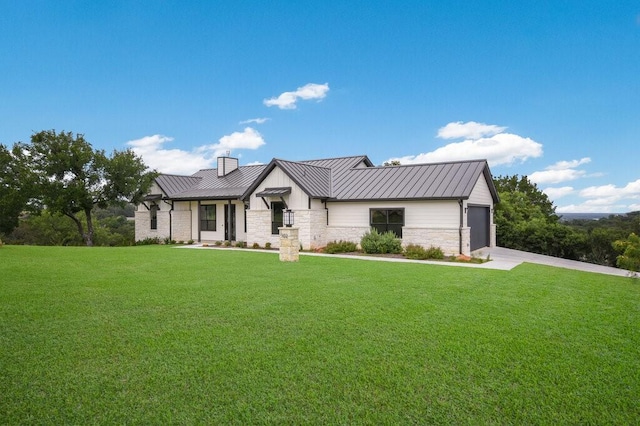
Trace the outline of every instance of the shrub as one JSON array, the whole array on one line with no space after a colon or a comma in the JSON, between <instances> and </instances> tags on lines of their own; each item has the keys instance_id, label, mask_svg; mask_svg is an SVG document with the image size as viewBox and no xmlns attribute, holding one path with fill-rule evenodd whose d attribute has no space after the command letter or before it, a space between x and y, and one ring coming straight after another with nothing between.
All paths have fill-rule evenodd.
<instances>
[{"instance_id":1,"label":"shrub","mask_svg":"<svg viewBox=\"0 0 640 426\"><path fill-rule=\"evenodd\" d=\"M163 241L166 245L176 244L176 241L172 239L169 237L165 237Z\"/></svg>"},{"instance_id":2,"label":"shrub","mask_svg":"<svg viewBox=\"0 0 640 426\"><path fill-rule=\"evenodd\" d=\"M439 247L431 246L426 250L427 258L428 259L444 259L444 254L441 248Z\"/></svg>"},{"instance_id":3,"label":"shrub","mask_svg":"<svg viewBox=\"0 0 640 426\"><path fill-rule=\"evenodd\" d=\"M260 247L260 245L256 242L254 242L252 246L253 249L259 249Z\"/></svg>"},{"instance_id":4,"label":"shrub","mask_svg":"<svg viewBox=\"0 0 640 426\"><path fill-rule=\"evenodd\" d=\"M243 241L239 241L236 243L236 247L240 248L244 248L246 247L246 243Z\"/></svg>"},{"instance_id":5,"label":"shrub","mask_svg":"<svg viewBox=\"0 0 640 426\"><path fill-rule=\"evenodd\" d=\"M178 244L184 245L183 244L185 243L184 240L180 240L179 242L178 240Z\"/></svg>"},{"instance_id":6,"label":"shrub","mask_svg":"<svg viewBox=\"0 0 640 426\"><path fill-rule=\"evenodd\" d=\"M333 241L328 243L324 250L325 253L333 254L338 253L345 253L357 251L357 247L356 243L341 240L339 241Z\"/></svg>"},{"instance_id":7,"label":"shrub","mask_svg":"<svg viewBox=\"0 0 640 426\"><path fill-rule=\"evenodd\" d=\"M271 249L271 244L272 243L268 242L265 244L265 248L267 249Z\"/></svg>"},{"instance_id":8,"label":"shrub","mask_svg":"<svg viewBox=\"0 0 640 426\"><path fill-rule=\"evenodd\" d=\"M389 231L384 233L379 233L374 227L370 231L364 234L361 240L361 246L364 252L369 254L402 253L402 247L400 239L397 238L393 232Z\"/></svg>"},{"instance_id":9,"label":"shrub","mask_svg":"<svg viewBox=\"0 0 640 426\"><path fill-rule=\"evenodd\" d=\"M408 244L404 249L404 254L408 259L412 259L421 260L427 259L426 249L422 246L414 244Z\"/></svg>"},{"instance_id":10,"label":"shrub","mask_svg":"<svg viewBox=\"0 0 640 426\"><path fill-rule=\"evenodd\" d=\"M147 238L140 240L136 241L136 245L147 245L160 244L160 239L157 237L147 237Z\"/></svg>"},{"instance_id":11,"label":"shrub","mask_svg":"<svg viewBox=\"0 0 640 426\"><path fill-rule=\"evenodd\" d=\"M188 245L192 245L194 244L194 240L192 239L188 240L187 243Z\"/></svg>"},{"instance_id":12,"label":"shrub","mask_svg":"<svg viewBox=\"0 0 640 426\"><path fill-rule=\"evenodd\" d=\"M220 241L215 241L214 244L216 246L221 246L222 244L222 242Z\"/></svg>"},{"instance_id":13,"label":"shrub","mask_svg":"<svg viewBox=\"0 0 640 426\"><path fill-rule=\"evenodd\" d=\"M225 247L229 247L233 244L230 241L226 240L224 241L224 245Z\"/></svg>"}]
</instances>

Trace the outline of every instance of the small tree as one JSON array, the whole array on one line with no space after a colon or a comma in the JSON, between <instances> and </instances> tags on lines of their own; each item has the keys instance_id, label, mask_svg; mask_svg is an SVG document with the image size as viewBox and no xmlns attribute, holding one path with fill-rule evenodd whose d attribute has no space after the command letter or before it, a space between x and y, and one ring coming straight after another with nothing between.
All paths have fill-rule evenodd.
<instances>
[{"instance_id":1,"label":"small tree","mask_svg":"<svg viewBox=\"0 0 640 426\"><path fill-rule=\"evenodd\" d=\"M35 193L43 204L52 212L62 214L72 219L87 246L92 246L94 241L93 208L98 207L105 208L111 205L121 205L140 202L150 187L157 173L148 171L143 161L130 150L113 152L109 158L103 150L94 150L90 143L85 140L83 135L66 132L56 133L53 129L32 135L30 144L17 144L20 151L25 153L25 158L30 169L36 178ZM84 213L84 223L79 213Z\"/></svg>"},{"instance_id":2,"label":"small tree","mask_svg":"<svg viewBox=\"0 0 640 426\"><path fill-rule=\"evenodd\" d=\"M617 266L623 269L626 269L633 272L640 272L640 237L632 232L626 240L618 240L613 243L614 248L622 254L617 257Z\"/></svg>"}]
</instances>

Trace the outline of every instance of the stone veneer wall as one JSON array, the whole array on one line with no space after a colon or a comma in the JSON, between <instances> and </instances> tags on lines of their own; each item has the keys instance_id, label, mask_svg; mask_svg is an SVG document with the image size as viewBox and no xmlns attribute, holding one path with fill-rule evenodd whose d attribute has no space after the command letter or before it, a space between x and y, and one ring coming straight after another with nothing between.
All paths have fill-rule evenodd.
<instances>
[{"instance_id":1,"label":"stone veneer wall","mask_svg":"<svg viewBox=\"0 0 640 426\"><path fill-rule=\"evenodd\" d=\"M142 207L142 209L135 212L135 237L136 241L143 240L147 238L158 238L161 240L170 236L170 211L157 211L157 229L155 230L150 229L150 213L146 208Z\"/></svg>"},{"instance_id":2,"label":"stone veneer wall","mask_svg":"<svg viewBox=\"0 0 640 426\"><path fill-rule=\"evenodd\" d=\"M279 247L279 235L271 235L271 210L247 210L247 244L250 248L254 243L258 243L262 247L266 246L267 242L271 243L272 247L276 248Z\"/></svg>"},{"instance_id":3,"label":"stone veneer wall","mask_svg":"<svg viewBox=\"0 0 640 426\"><path fill-rule=\"evenodd\" d=\"M326 242L341 241L348 241L356 243L359 246L363 235L368 232L369 232L370 228L369 226L359 227L351 227L329 226L327 229L327 235Z\"/></svg>"},{"instance_id":4,"label":"stone veneer wall","mask_svg":"<svg viewBox=\"0 0 640 426\"><path fill-rule=\"evenodd\" d=\"M173 232L172 239L176 241L188 241L193 239L191 231L191 226L192 212L188 210L174 210L172 213L172 224Z\"/></svg>"},{"instance_id":5,"label":"stone veneer wall","mask_svg":"<svg viewBox=\"0 0 640 426\"><path fill-rule=\"evenodd\" d=\"M317 248L326 246L327 224L326 226L327 215L326 210L323 209L319 210L294 210L294 226L299 229L299 240L305 250Z\"/></svg>"},{"instance_id":6,"label":"stone veneer wall","mask_svg":"<svg viewBox=\"0 0 640 426\"><path fill-rule=\"evenodd\" d=\"M427 248L432 246L441 248L445 255L455 255L460 254L460 228L419 228L403 227L403 245L414 244ZM462 228L462 254L466 255L470 255L470 228Z\"/></svg>"}]
</instances>

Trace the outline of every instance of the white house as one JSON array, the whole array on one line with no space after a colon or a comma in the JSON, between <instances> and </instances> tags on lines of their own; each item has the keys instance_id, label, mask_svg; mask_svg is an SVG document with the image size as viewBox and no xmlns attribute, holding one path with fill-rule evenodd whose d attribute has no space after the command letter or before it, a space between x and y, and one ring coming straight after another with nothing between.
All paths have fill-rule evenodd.
<instances>
[{"instance_id":1,"label":"white house","mask_svg":"<svg viewBox=\"0 0 640 426\"><path fill-rule=\"evenodd\" d=\"M446 254L470 254L472 250L495 245L495 226L493 222L493 206L499 200L487 162L482 160L399 166L375 167L365 155L307 161L289 161L274 159L267 165L239 166L237 158L219 157L217 168L200 171L191 176L160 175L143 203L136 208L136 240L155 237L187 241L209 242L225 240L264 245L268 242L275 248L279 243L278 228L283 225L283 212L290 210L294 213L294 224L299 230L300 241L304 249L323 247L330 241L348 240L358 243L364 233L373 227L381 231L392 231L406 243L440 247Z\"/></svg>"}]
</instances>

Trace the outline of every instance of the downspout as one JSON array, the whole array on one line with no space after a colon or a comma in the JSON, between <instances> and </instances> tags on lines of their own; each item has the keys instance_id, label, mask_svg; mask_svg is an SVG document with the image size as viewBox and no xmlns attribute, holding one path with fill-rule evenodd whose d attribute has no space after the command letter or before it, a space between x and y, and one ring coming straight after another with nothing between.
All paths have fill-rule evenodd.
<instances>
[{"instance_id":1,"label":"downspout","mask_svg":"<svg viewBox=\"0 0 640 426\"><path fill-rule=\"evenodd\" d=\"M201 209L201 202L202 201L198 200L198 204L197 213L198 217L197 218L197 227L198 225L197 232L198 241L200 244L201 240L201 223L199 215L200 215Z\"/></svg>"},{"instance_id":2,"label":"downspout","mask_svg":"<svg viewBox=\"0 0 640 426\"><path fill-rule=\"evenodd\" d=\"M462 238L463 218L464 220L463 213L463 201L461 198L459 201L458 199L459 207L459 253L462 254Z\"/></svg>"},{"instance_id":3,"label":"downspout","mask_svg":"<svg viewBox=\"0 0 640 426\"><path fill-rule=\"evenodd\" d=\"M172 217L174 210L174 202L172 199L171 203L171 207L169 215L169 238L171 242L173 240L172 235Z\"/></svg>"},{"instance_id":4,"label":"downspout","mask_svg":"<svg viewBox=\"0 0 640 426\"><path fill-rule=\"evenodd\" d=\"M171 203L169 203L165 200L163 200L165 204L170 205L171 207L169 213L169 241L171 241L173 240L172 235L172 216L174 208L173 199Z\"/></svg>"},{"instance_id":5,"label":"downspout","mask_svg":"<svg viewBox=\"0 0 640 426\"><path fill-rule=\"evenodd\" d=\"M232 215L232 200L230 199L228 200L227 221L227 228L226 230L229 243L231 243L232 239L232 234L235 233L234 228L235 219Z\"/></svg>"}]
</instances>

